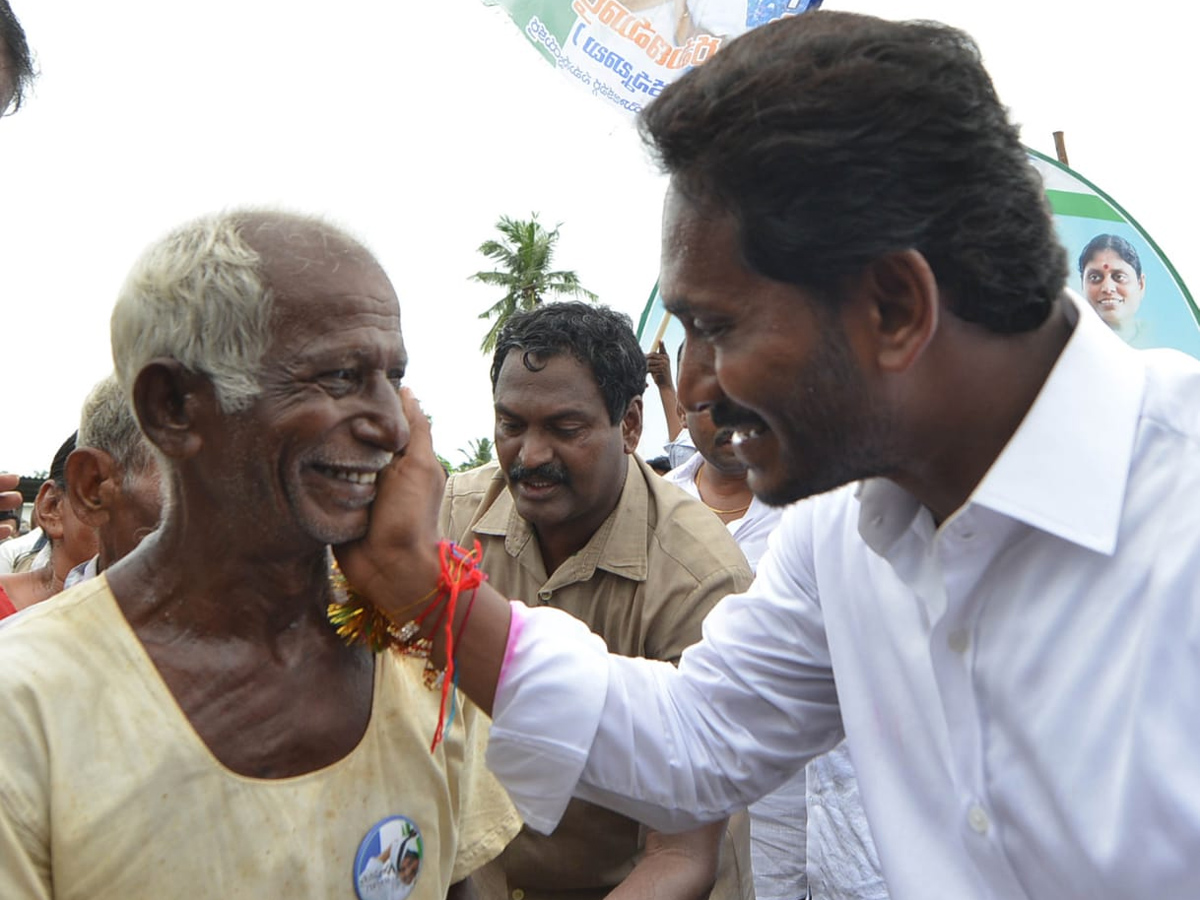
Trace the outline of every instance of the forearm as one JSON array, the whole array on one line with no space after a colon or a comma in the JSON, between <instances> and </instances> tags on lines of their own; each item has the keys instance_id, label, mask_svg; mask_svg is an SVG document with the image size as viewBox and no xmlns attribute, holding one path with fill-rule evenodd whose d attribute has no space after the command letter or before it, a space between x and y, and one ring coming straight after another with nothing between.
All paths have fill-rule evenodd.
<instances>
[{"instance_id":1,"label":"forearm","mask_svg":"<svg viewBox=\"0 0 1200 900\"><path fill-rule=\"evenodd\" d=\"M717 877L721 842L727 822L721 821L679 834L667 835L652 831L648 833L643 857L628 877L608 895L608 900L702 900L708 896Z\"/></svg>"}]
</instances>

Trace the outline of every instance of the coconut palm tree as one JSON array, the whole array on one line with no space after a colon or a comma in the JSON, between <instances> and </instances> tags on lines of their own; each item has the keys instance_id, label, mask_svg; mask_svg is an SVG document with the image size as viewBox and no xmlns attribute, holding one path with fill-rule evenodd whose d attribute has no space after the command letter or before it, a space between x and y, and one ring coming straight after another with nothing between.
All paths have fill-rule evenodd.
<instances>
[{"instance_id":1,"label":"coconut palm tree","mask_svg":"<svg viewBox=\"0 0 1200 900\"><path fill-rule=\"evenodd\" d=\"M559 225L548 231L538 221L535 212L528 221L502 216L496 226L503 238L484 241L478 251L497 264L497 270L476 272L470 279L503 289L506 294L478 317L495 320L481 344L481 350L487 354L494 350L497 338L508 318L516 312L532 309L539 305L550 295L562 295L596 301L598 296L582 287L575 272L550 270L554 249L559 236Z\"/></svg>"}]
</instances>

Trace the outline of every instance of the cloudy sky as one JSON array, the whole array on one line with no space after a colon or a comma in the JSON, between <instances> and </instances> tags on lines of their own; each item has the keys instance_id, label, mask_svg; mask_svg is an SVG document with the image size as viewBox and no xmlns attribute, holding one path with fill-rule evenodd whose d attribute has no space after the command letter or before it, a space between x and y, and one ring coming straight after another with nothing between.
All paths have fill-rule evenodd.
<instances>
[{"instance_id":1,"label":"cloudy sky","mask_svg":"<svg viewBox=\"0 0 1200 900\"><path fill-rule=\"evenodd\" d=\"M397 287L411 360L409 380L434 418L436 448L454 462L469 440L492 432L487 364L476 348L487 327L476 315L497 298L467 277L486 263L476 252L499 216L538 213L544 223L563 223L558 265L578 271L584 284L636 320L656 277L662 180L650 167L629 122L558 75L525 41L503 13L476 0L448 0L417 5L367 0L214 0L188 4L146 0L12 0L44 72L25 110L0 124L0 165L4 174L0 231L0 306L6 341L0 471L46 470L57 446L74 429L83 395L111 369L107 323L114 295L130 263L149 241L192 215L232 206L270 204L326 214L358 235L376 252ZM1200 264L1192 253L1191 94L1197 81L1192 38L1174 3L1060 0L1029 4L935 0L826 0L825 8L950 22L972 33L1029 146L1053 156L1052 131L1065 130L1072 166L1122 204L1154 238L1192 289L1200 283ZM643 451L652 456L663 430L652 402Z\"/></svg>"}]
</instances>

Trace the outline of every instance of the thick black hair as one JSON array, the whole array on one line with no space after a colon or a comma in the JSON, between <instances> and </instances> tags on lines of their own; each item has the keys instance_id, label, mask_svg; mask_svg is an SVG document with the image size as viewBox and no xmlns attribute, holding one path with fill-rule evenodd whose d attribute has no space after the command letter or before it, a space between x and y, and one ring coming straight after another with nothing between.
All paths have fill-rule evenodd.
<instances>
[{"instance_id":1,"label":"thick black hair","mask_svg":"<svg viewBox=\"0 0 1200 900\"><path fill-rule=\"evenodd\" d=\"M590 368L600 389L612 424L620 422L633 399L644 394L647 373L647 364L628 316L604 306L572 301L543 304L532 310L517 313L508 320L497 338L491 369L491 385L495 388L503 365L512 350L521 351L523 364L529 371L539 371L550 358L564 354L570 355Z\"/></svg>"},{"instance_id":2,"label":"thick black hair","mask_svg":"<svg viewBox=\"0 0 1200 900\"><path fill-rule=\"evenodd\" d=\"M1043 186L983 67L977 46L964 32L933 22L893 22L847 13L819 10L769 23L730 42L721 52L671 85L639 117L642 136L677 190L700 208L733 217L743 264L758 275L805 288L835 304L840 283L886 253L915 248L927 259L954 315L1000 333L1034 329L1046 319L1067 278L1066 254L1057 240Z\"/></svg>"},{"instance_id":3,"label":"thick black hair","mask_svg":"<svg viewBox=\"0 0 1200 900\"><path fill-rule=\"evenodd\" d=\"M24 30L12 10L7 0L0 0L0 62L6 63L15 91L11 105L11 111L15 112L22 104L27 89L35 75L34 63ZM4 114L5 110L0 109L0 114Z\"/></svg>"}]
</instances>

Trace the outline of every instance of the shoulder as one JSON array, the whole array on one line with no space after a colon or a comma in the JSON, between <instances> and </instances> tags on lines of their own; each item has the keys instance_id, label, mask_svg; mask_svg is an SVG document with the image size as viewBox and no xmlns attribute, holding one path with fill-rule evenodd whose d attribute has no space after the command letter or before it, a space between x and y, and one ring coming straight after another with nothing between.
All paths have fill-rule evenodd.
<instances>
[{"instance_id":1,"label":"shoulder","mask_svg":"<svg viewBox=\"0 0 1200 900\"><path fill-rule=\"evenodd\" d=\"M659 555L699 583L716 577L737 585L736 590L742 590L750 581L750 571L744 556L725 524L701 503L679 487L664 480L639 462L638 471L646 481L648 497L648 532L650 553Z\"/></svg>"},{"instance_id":2,"label":"shoulder","mask_svg":"<svg viewBox=\"0 0 1200 900\"><path fill-rule=\"evenodd\" d=\"M492 462L479 467L450 475L447 481L445 492L447 498L458 498L474 496L482 496L494 482L504 480L498 463Z\"/></svg>"},{"instance_id":3,"label":"shoulder","mask_svg":"<svg viewBox=\"0 0 1200 900\"><path fill-rule=\"evenodd\" d=\"M505 487L504 478L497 463L490 463L478 468L450 475L445 486L441 516L442 532L458 538L468 525L494 503Z\"/></svg>"}]
</instances>

